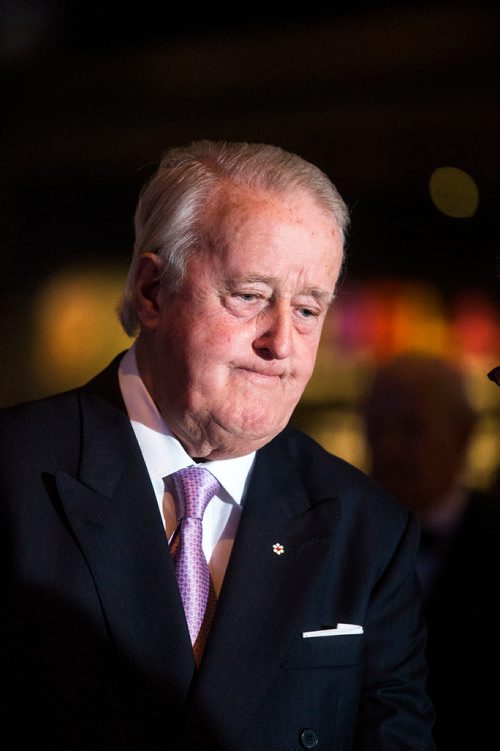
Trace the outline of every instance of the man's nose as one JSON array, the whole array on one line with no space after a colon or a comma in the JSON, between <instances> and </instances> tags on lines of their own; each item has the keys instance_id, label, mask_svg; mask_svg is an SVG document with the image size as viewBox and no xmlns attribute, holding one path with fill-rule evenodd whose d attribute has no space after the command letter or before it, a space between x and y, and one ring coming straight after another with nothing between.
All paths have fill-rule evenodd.
<instances>
[{"instance_id":1,"label":"man's nose","mask_svg":"<svg viewBox=\"0 0 500 751\"><path fill-rule=\"evenodd\" d=\"M293 332L292 311L283 305L276 305L262 314L258 324L258 333L253 345L256 352L266 359L284 359L291 355L293 340Z\"/></svg>"}]
</instances>

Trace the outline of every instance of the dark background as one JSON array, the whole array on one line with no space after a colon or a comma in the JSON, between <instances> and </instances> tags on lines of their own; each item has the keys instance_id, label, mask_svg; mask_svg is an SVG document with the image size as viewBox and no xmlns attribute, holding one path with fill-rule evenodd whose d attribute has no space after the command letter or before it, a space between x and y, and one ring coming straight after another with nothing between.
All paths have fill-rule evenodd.
<instances>
[{"instance_id":1,"label":"dark background","mask_svg":"<svg viewBox=\"0 0 500 751\"><path fill-rule=\"evenodd\" d=\"M2 201L0 229L4 326L12 331L3 341L4 357L13 364L9 373L19 377L17 346L25 336L30 297L45 278L71 260L128 262L133 240L132 225L137 193L166 147L202 138L274 142L313 161L332 177L352 210L352 228L348 244L347 277L361 280L387 276L431 281L447 299L461 290L481 289L498 301L498 49L499 15L494 3L332 3L322 8L313 3L204 5L141 4L25 1L1 3L1 62L3 78L0 190ZM427 186L433 169L453 165L471 174L479 189L479 209L471 219L446 218L432 203Z\"/></svg>"}]
</instances>

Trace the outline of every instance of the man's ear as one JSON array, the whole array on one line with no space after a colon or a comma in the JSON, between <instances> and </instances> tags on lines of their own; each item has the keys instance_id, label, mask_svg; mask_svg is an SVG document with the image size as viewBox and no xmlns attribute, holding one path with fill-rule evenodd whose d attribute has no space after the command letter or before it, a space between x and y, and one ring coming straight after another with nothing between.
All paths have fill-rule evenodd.
<instances>
[{"instance_id":1,"label":"man's ear","mask_svg":"<svg viewBox=\"0 0 500 751\"><path fill-rule=\"evenodd\" d=\"M163 262L156 254L149 252L145 252L140 256L135 277L134 289L135 305L136 312L143 330L155 330L158 318L160 304L159 295L161 288L161 281L160 279L163 266Z\"/></svg>"}]
</instances>

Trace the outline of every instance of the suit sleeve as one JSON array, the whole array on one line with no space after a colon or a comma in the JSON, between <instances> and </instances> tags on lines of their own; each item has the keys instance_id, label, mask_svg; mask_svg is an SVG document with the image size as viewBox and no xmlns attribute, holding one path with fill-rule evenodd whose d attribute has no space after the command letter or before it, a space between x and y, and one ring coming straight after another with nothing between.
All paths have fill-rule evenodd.
<instances>
[{"instance_id":1,"label":"suit sleeve","mask_svg":"<svg viewBox=\"0 0 500 751\"><path fill-rule=\"evenodd\" d=\"M425 689L427 670L425 655L426 631L422 613L420 591L414 565L419 532L417 522L409 516L407 525L393 555L379 577L372 591L365 626L366 642L364 682L353 749L357 751L385 751L392 749L415 751L432 751L435 747L431 735L434 711Z\"/></svg>"}]
</instances>

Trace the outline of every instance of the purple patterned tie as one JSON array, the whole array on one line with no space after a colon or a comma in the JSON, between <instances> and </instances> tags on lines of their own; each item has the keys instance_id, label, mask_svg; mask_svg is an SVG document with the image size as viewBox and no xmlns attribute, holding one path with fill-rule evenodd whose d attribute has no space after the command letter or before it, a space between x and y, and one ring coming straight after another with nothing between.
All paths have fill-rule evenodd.
<instances>
[{"instance_id":1,"label":"purple patterned tie","mask_svg":"<svg viewBox=\"0 0 500 751\"><path fill-rule=\"evenodd\" d=\"M175 472L172 476L178 496L183 503L183 509L179 527L172 543L172 552L176 574L192 644L195 647L204 619L211 588L211 581L209 569L202 547L202 517L209 502L219 491L220 485L216 478L205 468L198 466L191 466ZM203 650L203 645L199 645L199 650ZM199 651L195 648L195 655Z\"/></svg>"}]
</instances>

